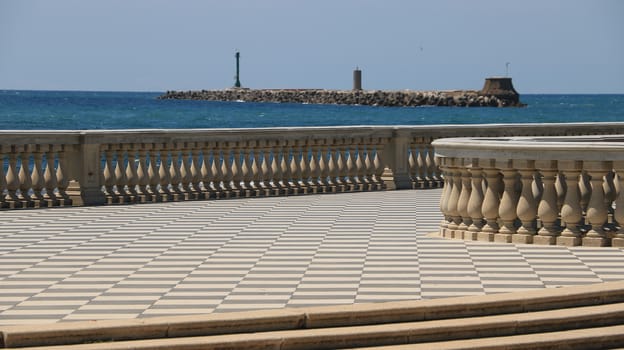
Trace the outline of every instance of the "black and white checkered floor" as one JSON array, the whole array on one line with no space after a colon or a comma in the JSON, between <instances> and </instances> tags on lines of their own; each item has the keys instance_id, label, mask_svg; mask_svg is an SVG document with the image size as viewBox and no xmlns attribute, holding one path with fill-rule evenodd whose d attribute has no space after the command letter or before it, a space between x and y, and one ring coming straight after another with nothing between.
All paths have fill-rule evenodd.
<instances>
[{"instance_id":1,"label":"black and white checkered floor","mask_svg":"<svg viewBox=\"0 0 624 350\"><path fill-rule=\"evenodd\" d=\"M499 244L440 239L426 236L436 230L441 217L438 208L440 190L406 190L400 191L169 203L141 205L6 211L0 213L0 324L45 323L72 320L142 317L289 307L432 298L502 292L624 279L624 251L616 248L570 248L551 246Z\"/></svg>"}]
</instances>

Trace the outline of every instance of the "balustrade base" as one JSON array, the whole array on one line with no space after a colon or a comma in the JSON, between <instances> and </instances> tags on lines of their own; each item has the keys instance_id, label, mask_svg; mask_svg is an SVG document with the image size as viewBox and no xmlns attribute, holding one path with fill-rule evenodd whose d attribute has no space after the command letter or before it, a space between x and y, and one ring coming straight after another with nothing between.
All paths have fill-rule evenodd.
<instances>
[{"instance_id":1,"label":"balustrade base","mask_svg":"<svg viewBox=\"0 0 624 350\"><path fill-rule=\"evenodd\" d=\"M555 245L557 237L555 236L549 236L537 235L533 237L533 244L542 245Z\"/></svg>"},{"instance_id":2,"label":"balustrade base","mask_svg":"<svg viewBox=\"0 0 624 350\"><path fill-rule=\"evenodd\" d=\"M515 234L513 235L512 236L511 243L520 244L529 244L533 243L533 241L534 235L528 234Z\"/></svg>"},{"instance_id":3,"label":"balustrade base","mask_svg":"<svg viewBox=\"0 0 624 350\"><path fill-rule=\"evenodd\" d=\"M464 231L463 238L463 240L470 241L474 241L478 240L478 232L468 231Z\"/></svg>"},{"instance_id":4,"label":"balustrade base","mask_svg":"<svg viewBox=\"0 0 624 350\"><path fill-rule=\"evenodd\" d=\"M599 237L584 237L582 240L582 245L584 246L597 247L603 247L608 245L608 240L607 238Z\"/></svg>"},{"instance_id":5,"label":"balustrade base","mask_svg":"<svg viewBox=\"0 0 624 350\"><path fill-rule=\"evenodd\" d=\"M581 237L561 236L560 236L556 238L556 245L563 246L571 247L574 246L579 246L583 243Z\"/></svg>"},{"instance_id":6,"label":"balustrade base","mask_svg":"<svg viewBox=\"0 0 624 350\"><path fill-rule=\"evenodd\" d=\"M494 236L495 234L491 232L479 232L477 235L477 239L478 241L493 242L494 240Z\"/></svg>"},{"instance_id":7,"label":"balustrade base","mask_svg":"<svg viewBox=\"0 0 624 350\"><path fill-rule=\"evenodd\" d=\"M494 242L505 243L511 243L513 234L500 233L496 233L495 235L494 233Z\"/></svg>"},{"instance_id":8,"label":"balustrade base","mask_svg":"<svg viewBox=\"0 0 624 350\"><path fill-rule=\"evenodd\" d=\"M624 238L620 238L617 237L613 238L612 237L611 244L614 247L624 247Z\"/></svg>"}]
</instances>

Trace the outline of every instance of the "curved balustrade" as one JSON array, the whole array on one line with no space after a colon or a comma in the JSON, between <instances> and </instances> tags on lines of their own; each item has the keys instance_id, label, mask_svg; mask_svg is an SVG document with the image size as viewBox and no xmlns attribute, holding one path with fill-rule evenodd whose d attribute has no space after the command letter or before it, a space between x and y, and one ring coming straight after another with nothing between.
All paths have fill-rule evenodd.
<instances>
[{"instance_id":1,"label":"curved balustrade","mask_svg":"<svg viewBox=\"0 0 624 350\"><path fill-rule=\"evenodd\" d=\"M486 241L542 244L603 246L607 245L624 246L624 135L606 136L562 137L466 138L439 139L433 142L436 152L436 158L447 185L444 189L439 207L445 217L440 226L440 232L444 237Z\"/></svg>"},{"instance_id":2,"label":"curved balustrade","mask_svg":"<svg viewBox=\"0 0 624 350\"><path fill-rule=\"evenodd\" d=\"M455 125L379 127L375 126L236 129L50 131L0 131L0 209L43 207L69 205L94 205L260 196L271 196L438 187L443 185L442 174L435 163L432 141L439 138L454 136L570 135L624 133L624 123L579 123L573 124ZM461 205L455 218L467 218L471 209ZM586 192L579 191L580 200L586 200Z\"/></svg>"}]
</instances>

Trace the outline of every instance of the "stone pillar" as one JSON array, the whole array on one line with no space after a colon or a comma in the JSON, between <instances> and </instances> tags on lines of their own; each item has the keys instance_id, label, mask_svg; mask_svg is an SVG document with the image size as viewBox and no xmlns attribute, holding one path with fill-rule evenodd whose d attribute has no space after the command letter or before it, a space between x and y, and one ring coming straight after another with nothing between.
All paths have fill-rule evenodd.
<instances>
[{"instance_id":1,"label":"stone pillar","mask_svg":"<svg viewBox=\"0 0 624 350\"><path fill-rule=\"evenodd\" d=\"M100 205L105 203L106 199L102 189L103 184L102 177L100 145L88 135L80 135L80 144L66 152L67 175L69 182L66 192L74 206L91 205Z\"/></svg>"},{"instance_id":2,"label":"stone pillar","mask_svg":"<svg viewBox=\"0 0 624 350\"><path fill-rule=\"evenodd\" d=\"M394 131L389 143L385 147L382 160L385 167L381 177L386 186L386 190L411 189L412 186L409 171L408 150L411 139L407 134Z\"/></svg>"}]
</instances>

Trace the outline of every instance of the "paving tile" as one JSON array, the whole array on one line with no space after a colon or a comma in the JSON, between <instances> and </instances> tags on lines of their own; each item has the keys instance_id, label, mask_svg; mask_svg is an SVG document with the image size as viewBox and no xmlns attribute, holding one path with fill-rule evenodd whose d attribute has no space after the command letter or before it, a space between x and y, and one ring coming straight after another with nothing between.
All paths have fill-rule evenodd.
<instances>
[{"instance_id":1,"label":"paving tile","mask_svg":"<svg viewBox=\"0 0 624 350\"><path fill-rule=\"evenodd\" d=\"M559 247L468 242L426 236L436 230L441 218L438 208L440 189L261 198L152 204L129 206L63 208L50 210L0 211L0 324L32 324L99 319L134 318L291 307L299 307L448 297L462 295L477 295L624 279L624 250L616 248Z\"/></svg>"}]
</instances>

